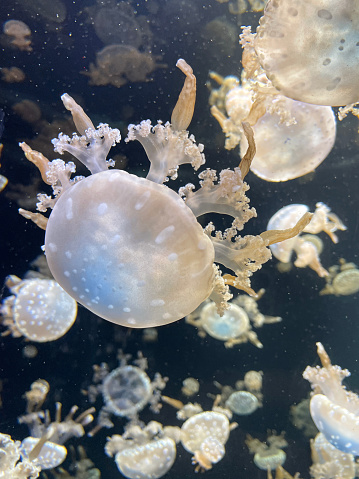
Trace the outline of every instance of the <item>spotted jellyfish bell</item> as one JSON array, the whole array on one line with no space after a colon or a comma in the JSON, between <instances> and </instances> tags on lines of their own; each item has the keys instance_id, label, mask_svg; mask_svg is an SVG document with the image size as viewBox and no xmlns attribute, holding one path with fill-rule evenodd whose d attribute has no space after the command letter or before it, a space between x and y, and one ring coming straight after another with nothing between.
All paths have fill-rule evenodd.
<instances>
[{"instance_id":1,"label":"spotted jellyfish bell","mask_svg":"<svg viewBox=\"0 0 359 479\"><path fill-rule=\"evenodd\" d=\"M267 438L267 442L262 442L255 438L247 434L246 444L253 455L254 453L254 463L259 469L266 470L275 470L278 466L282 466L286 459L286 454L282 448L286 447L288 444L284 437L284 433L277 435L273 433Z\"/></svg>"},{"instance_id":2,"label":"spotted jellyfish bell","mask_svg":"<svg viewBox=\"0 0 359 479\"><path fill-rule=\"evenodd\" d=\"M319 241L309 241L309 235L305 240L298 236L270 246L272 253L277 259L283 263L289 263L294 251L297 255L297 259L294 264L299 267L309 266L320 276L325 276L329 273L323 267L320 262L318 247ZM334 231L341 230L346 230L346 228L339 218L324 203L318 202L311 221L302 231L314 235L322 231L326 232L335 244L339 241ZM267 226L268 230L291 227L304 213L309 211L309 206L302 204L290 204L277 211L270 219Z\"/></svg>"},{"instance_id":3,"label":"spotted jellyfish bell","mask_svg":"<svg viewBox=\"0 0 359 479\"><path fill-rule=\"evenodd\" d=\"M176 443L172 438L166 435L165 430L160 423L152 421L142 429L139 425L129 425L123 435L115 435L109 438L105 448L106 454L111 457L115 455L115 462L120 472L128 479L158 479L165 475L171 468L176 458Z\"/></svg>"},{"instance_id":4,"label":"spotted jellyfish bell","mask_svg":"<svg viewBox=\"0 0 359 479\"><path fill-rule=\"evenodd\" d=\"M310 410L313 421L319 430L325 437L328 442L341 451L355 455L359 455L359 398L355 393L346 390L342 383L343 379L351 374L347 369L343 370L338 366L333 366L322 344L317 342L317 352L322 364L322 368L308 366L303 373L303 377L311 383L314 393L310 401Z\"/></svg>"},{"instance_id":5,"label":"spotted jellyfish bell","mask_svg":"<svg viewBox=\"0 0 359 479\"><path fill-rule=\"evenodd\" d=\"M199 464L196 470L208 470L212 468L212 464L219 462L225 455L225 443L227 442L231 428L228 418L225 414L213 411L206 411L194 415L185 421L181 428L181 443L186 450L194 454L192 461Z\"/></svg>"},{"instance_id":6,"label":"spotted jellyfish bell","mask_svg":"<svg viewBox=\"0 0 359 479\"><path fill-rule=\"evenodd\" d=\"M350 0L282 0L269 0L257 31L254 42L255 49L262 67L273 84L282 94L292 99L320 105L341 106L357 102L359 98L359 82L357 72L359 61L359 44L358 40L359 18L359 6L357 2Z\"/></svg>"},{"instance_id":7,"label":"spotted jellyfish bell","mask_svg":"<svg viewBox=\"0 0 359 479\"><path fill-rule=\"evenodd\" d=\"M234 391L225 402L225 406L233 412L238 415L249 415L256 411L260 405L258 398L250 392L246 391Z\"/></svg>"},{"instance_id":8,"label":"spotted jellyfish bell","mask_svg":"<svg viewBox=\"0 0 359 479\"><path fill-rule=\"evenodd\" d=\"M32 461L35 465L39 466L41 470L52 469L63 463L67 455L67 450L65 446L41 439L29 436L21 442L20 451L22 457Z\"/></svg>"},{"instance_id":9,"label":"spotted jellyfish bell","mask_svg":"<svg viewBox=\"0 0 359 479\"><path fill-rule=\"evenodd\" d=\"M77 303L72 297L68 295L56 281L48 279L30 279L24 280L12 275L7 278L6 284L13 295L5 299L3 303L0 307L0 312L3 317L2 323L8 327L9 332L15 337L23 336L32 341L41 342L46 342L58 339L68 332L76 320L77 314Z\"/></svg>"}]
</instances>

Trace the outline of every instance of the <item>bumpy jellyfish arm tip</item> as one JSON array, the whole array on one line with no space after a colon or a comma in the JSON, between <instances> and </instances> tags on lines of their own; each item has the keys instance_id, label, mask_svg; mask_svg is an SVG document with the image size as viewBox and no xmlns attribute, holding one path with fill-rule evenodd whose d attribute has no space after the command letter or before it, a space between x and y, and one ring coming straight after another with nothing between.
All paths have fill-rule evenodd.
<instances>
[{"instance_id":1,"label":"bumpy jellyfish arm tip","mask_svg":"<svg viewBox=\"0 0 359 479\"><path fill-rule=\"evenodd\" d=\"M253 130L248 122L242 122L242 127L248 143L248 147L246 152L241 161L239 167L241 171L242 175L243 180L248 173L256 152L256 147L254 139L254 134Z\"/></svg>"},{"instance_id":2,"label":"bumpy jellyfish arm tip","mask_svg":"<svg viewBox=\"0 0 359 479\"><path fill-rule=\"evenodd\" d=\"M20 208L18 211L20 215L27 219L31 220L33 222L40 228L44 230L46 230L47 222L48 222L48 218L39 213L34 213L30 211Z\"/></svg>"},{"instance_id":3,"label":"bumpy jellyfish arm tip","mask_svg":"<svg viewBox=\"0 0 359 479\"><path fill-rule=\"evenodd\" d=\"M70 111L77 130L83 136L88 128L95 129L95 128L90 118L86 114L82 108L82 107L78 105L72 97L65 92L61 97L61 98L66 109Z\"/></svg>"},{"instance_id":4,"label":"bumpy jellyfish arm tip","mask_svg":"<svg viewBox=\"0 0 359 479\"><path fill-rule=\"evenodd\" d=\"M175 65L187 76L177 102L172 113L171 122L173 129L178 131L187 130L193 116L196 98L196 78L191 67L186 63L184 59L179 59Z\"/></svg>"},{"instance_id":5,"label":"bumpy jellyfish arm tip","mask_svg":"<svg viewBox=\"0 0 359 479\"><path fill-rule=\"evenodd\" d=\"M24 142L20 142L19 145L21 149L22 149L24 153L26 158L36 166L39 170L41 174L42 180L47 184L51 184L48 179L47 176L50 161L41 153L37 151L31 149L31 147Z\"/></svg>"}]
</instances>

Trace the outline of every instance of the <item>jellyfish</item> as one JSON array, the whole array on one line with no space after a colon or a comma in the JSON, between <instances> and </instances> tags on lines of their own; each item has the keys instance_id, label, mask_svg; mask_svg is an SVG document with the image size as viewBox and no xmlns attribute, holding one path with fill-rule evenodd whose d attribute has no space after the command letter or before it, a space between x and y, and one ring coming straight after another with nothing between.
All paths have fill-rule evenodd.
<instances>
[{"instance_id":1,"label":"jellyfish","mask_svg":"<svg viewBox=\"0 0 359 479\"><path fill-rule=\"evenodd\" d=\"M334 265L328 269L329 275L325 278L327 285L320 291L319 295L323 295L333 294L337 296L356 294L359 290L359 270L357 266L353 263L348 263L342 258L339 265Z\"/></svg>"},{"instance_id":2,"label":"jellyfish","mask_svg":"<svg viewBox=\"0 0 359 479\"><path fill-rule=\"evenodd\" d=\"M200 385L198 380L192 377L188 377L182 382L182 386L181 390L182 394L188 397L192 396L198 393L200 388Z\"/></svg>"},{"instance_id":3,"label":"jellyfish","mask_svg":"<svg viewBox=\"0 0 359 479\"><path fill-rule=\"evenodd\" d=\"M270 324L282 321L280 317L266 316L259 312L256 300L246 295L238 295L234 300L229 303L229 307L224 312L222 316L218 315L215 303L211 302L206 302L192 313L186 317L186 322L199 329L198 333L202 338L207 334L216 339L223 341L226 348L231 348L235 345L245 343L249 341L257 347L262 349L263 345L259 340L256 333L252 330L251 321L255 327L261 327L265 324ZM264 290L260 290L257 295L257 300L264 294Z\"/></svg>"},{"instance_id":4,"label":"jellyfish","mask_svg":"<svg viewBox=\"0 0 359 479\"><path fill-rule=\"evenodd\" d=\"M89 168L92 176L69 179L76 168L72 162L66 164L61 160L48 161L44 156L22 143L27 158L38 166L44 180L53 186L55 197L39 194L38 211L53 210L48 220L41 214L19 210L45 230L45 251L50 269L56 281L75 299L97 315L120 325L137 328L150 327L171 323L189 314L211 295L217 301L219 313L223 312L230 297L228 283L255 296L249 278L270 256L269 244L297 235L310 220L310 215L305 215L293 229L265 232L257 236L236 236L247 221L255 215L255 211L249 208L245 193L249 187L243 181L254 153L254 142L249 124L246 128L250 145L249 152L236 170L222 170L218 184L216 171L208 169L200 173L201 188L195 193L191 184L180 189L180 196L162 183L169 177L176 178L179 164L190 163L197 170L204 162L203 145L197 146L193 136L186 131L193 115L196 90L196 80L191 67L182 58L176 63L187 77L172 115L172 123L152 125L149 120L130 126L127 141L138 140L144 148L151 162L147 178L141 178L121 170L107 170L114 163L105 160L110 148L120 141L120 131L103 124L96 129L81 107L67 93L62 96L65 107L71 111L78 133L71 138L61 133L53 142L56 153L70 152ZM212 222L204 230L196 218L208 212L216 212L235 217L232 226L223 232L216 232ZM235 272L235 276L229 275L224 279L214 262L219 262Z\"/></svg>"},{"instance_id":5,"label":"jellyfish","mask_svg":"<svg viewBox=\"0 0 359 479\"><path fill-rule=\"evenodd\" d=\"M13 295L5 298L0 308L0 312L2 316L2 324L8 328L8 333L15 337L23 336L30 340L37 342L43 342L54 341L65 335L73 325L77 316L77 304L75 300L65 292L61 286L55 281L50 279L42 279L36 278L23 280L13 275L7 278L6 284Z\"/></svg>"},{"instance_id":6,"label":"jellyfish","mask_svg":"<svg viewBox=\"0 0 359 479\"><path fill-rule=\"evenodd\" d=\"M21 456L30 460L42 470L51 469L57 467L63 463L67 456L67 451L66 447L49 441L44 442L40 439L29 436L22 441L20 449Z\"/></svg>"},{"instance_id":7,"label":"jellyfish","mask_svg":"<svg viewBox=\"0 0 359 479\"><path fill-rule=\"evenodd\" d=\"M310 233L309 235L295 237L276 245L271 245L271 250L274 256L282 263L289 263L293 252L297 253L297 258L294 264L298 267L303 267L308 266L315 271L322 277L328 275L327 270L321 265L319 255L322 249L322 243L320 239L314 235L323 231L327 233L335 244L339 241L334 231L340 230L343 231L347 228L336 215L332 213L329 207L323 203L320 202L316 204L316 209L310 223L304 228L303 232ZM291 204L282 208L273 215L269 221L267 226L268 230L289 227L295 223L298 217L300 217L310 208L306 205L300 204Z\"/></svg>"},{"instance_id":8,"label":"jellyfish","mask_svg":"<svg viewBox=\"0 0 359 479\"><path fill-rule=\"evenodd\" d=\"M25 73L20 68L16 67L12 66L14 67L7 68L5 67L1 68L1 80L2 80L8 83L16 83L21 82L25 80Z\"/></svg>"},{"instance_id":9,"label":"jellyfish","mask_svg":"<svg viewBox=\"0 0 359 479\"><path fill-rule=\"evenodd\" d=\"M21 479L38 479L41 468L25 457L22 457L20 451L21 441L15 441L8 435L0 433L0 453L1 457L0 466L0 473L2 477Z\"/></svg>"},{"instance_id":10,"label":"jellyfish","mask_svg":"<svg viewBox=\"0 0 359 479\"><path fill-rule=\"evenodd\" d=\"M263 93L265 110L252 123L256 144L256 154L250 168L252 172L264 180L274 182L286 181L303 176L315 170L325 159L333 148L336 136L336 122L334 113L331 107L314 105L292 100L280 95L272 95ZM211 112L218 121L226 136L225 149L232 149L239 143L242 158L248 146L241 124L249 119L252 108L255 104L255 89L259 85L252 82L243 75L241 81L234 82L231 76L224 78L213 74L209 76L221 84L219 90L212 90L210 98Z\"/></svg>"},{"instance_id":11,"label":"jellyfish","mask_svg":"<svg viewBox=\"0 0 359 479\"><path fill-rule=\"evenodd\" d=\"M176 442L166 432L167 428L163 428L162 424L152 421L145 426L131 424L127 426L124 434L120 435L114 435L108 439L105 448L106 454L111 457L115 456L115 461L119 470L126 478L133 479L158 479L165 475L172 467L176 458Z\"/></svg>"},{"instance_id":12,"label":"jellyfish","mask_svg":"<svg viewBox=\"0 0 359 479\"><path fill-rule=\"evenodd\" d=\"M314 391L310 403L310 410L312 418L319 431L324 435L327 441L342 452L352 454L356 456L359 455L359 397L354 393L346 389L341 382L351 374L347 369L342 370L339 366L333 366L322 344L317 342L317 352L322 364L322 368L308 366L303 373L303 377L310 382Z\"/></svg>"},{"instance_id":13,"label":"jellyfish","mask_svg":"<svg viewBox=\"0 0 359 479\"><path fill-rule=\"evenodd\" d=\"M29 27L23 22L18 20L9 20L4 23L3 28L4 33L10 38L10 43L15 47L21 50L28 51L32 51L31 43L31 39L28 37L31 35L31 31Z\"/></svg>"},{"instance_id":14,"label":"jellyfish","mask_svg":"<svg viewBox=\"0 0 359 479\"><path fill-rule=\"evenodd\" d=\"M359 26L359 8L356 2L349 0L338 1L334 0L319 0L309 1L285 0L281 1L269 0L266 7L255 36L254 45L260 63L275 88L282 94L295 100L319 105L342 106L359 101L357 70L359 51L357 34Z\"/></svg>"},{"instance_id":15,"label":"jellyfish","mask_svg":"<svg viewBox=\"0 0 359 479\"><path fill-rule=\"evenodd\" d=\"M201 470L208 470L212 468L212 464L219 462L225 455L225 444L229 437L231 427L227 416L221 412L209 411L205 411L194 415L185 421L181 428L181 443L186 450L194 454L192 461L194 464L198 464L196 471Z\"/></svg>"},{"instance_id":16,"label":"jellyfish","mask_svg":"<svg viewBox=\"0 0 359 479\"><path fill-rule=\"evenodd\" d=\"M269 435L266 442L262 442L247 434L246 444L253 455L254 453L254 462L257 467L263 470L275 470L278 466L282 466L286 459L286 453L281 449L288 445L287 441L284 438L284 433L277 435L274 432L270 435Z\"/></svg>"},{"instance_id":17,"label":"jellyfish","mask_svg":"<svg viewBox=\"0 0 359 479\"><path fill-rule=\"evenodd\" d=\"M325 478L340 477L348 479L354 479L357 475L357 466L354 455L340 451L331 444L330 444L322 433L318 433L311 441L311 454L313 463L310 469L310 474L313 479L320 479Z\"/></svg>"},{"instance_id":18,"label":"jellyfish","mask_svg":"<svg viewBox=\"0 0 359 479\"><path fill-rule=\"evenodd\" d=\"M137 419L139 412L143 410L146 405L150 405L150 409L154 412L159 412L160 408L161 391L165 388L168 378L164 378L157 372L152 381L145 371L147 367L147 360L140 352L137 360L133 360L134 366L126 362L132 357L129 355L125 355L120 351L118 357L121 365L110 372L106 363L102 363L101 366L94 365L95 374L93 378L94 384L89 387L88 393L90 402L95 403L98 394L102 394L104 405L101 409L97 420L97 424L94 429L88 434L93 436L103 427L112 428L113 424L109 417L112 415L129 418L133 421Z\"/></svg>"},{"instance_id":19,"label":"jellyfish","mask_svg":"<svg viewBox=\"0 0 359 479\"><path fill-rule=\"evenodd\" d=\"M231 394L225 403L226 407L227 407L233 412L238 415L249 415L256 411L260 405L258 399L255 395L250 392L246 391L236 391Z\"/></svg>"}]
</instances>

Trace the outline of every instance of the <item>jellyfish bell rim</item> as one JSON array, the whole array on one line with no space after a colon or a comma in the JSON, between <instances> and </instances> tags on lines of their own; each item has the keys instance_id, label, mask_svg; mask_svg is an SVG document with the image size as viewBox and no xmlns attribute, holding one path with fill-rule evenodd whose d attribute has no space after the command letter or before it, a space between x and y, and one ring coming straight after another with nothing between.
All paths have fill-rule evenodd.
<instances>
[{"instance_id":1,"label":"jellyfish bell rim","mask_svg":"<svg viewBox=\"0 0 359 479\"><path fill-rule=\"evenodd\" d=\"M345 408L336 404L331 401L324 394L316 394L311 398L310 405L310 412L313 420L319 431L324 435L328 442L338 449L343 452L352 454L356 456L359 455L359 417Z\"/></svg>"}]
</instances>

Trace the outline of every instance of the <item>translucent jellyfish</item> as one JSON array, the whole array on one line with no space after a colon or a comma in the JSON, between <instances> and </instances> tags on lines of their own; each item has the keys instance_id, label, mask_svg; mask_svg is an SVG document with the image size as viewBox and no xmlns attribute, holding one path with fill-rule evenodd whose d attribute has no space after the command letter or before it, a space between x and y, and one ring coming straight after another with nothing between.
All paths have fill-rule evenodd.
<instances>
[{"instance_id":1,"label":"translucent jellyfish","mask_svg":"<svg viewBox=\"0 0 359 479\"><path fill-rule=\"evenodd\" d=\"M34 279L22 280L15 276L10 276L6 283L13 295L5 299L0 307L0 312L2 316L2 323L14 337L24 336L28 339L38 342L44 342L53 341L63 336L72 326L76 320L77 312L77 304L75 300L64 291L56 281L47 279Z\"/></svg>"},{"instance_id":2,"label":"translucent jellyfish","mask_svg":"<svg viewBox=\"0 0 359 479\"><path fill-rule=\"evenodd\" d=\"M315 438L311 440L311 454L313 463L310 469L310 474L313 479L339 478L354 479L358 474L358 464L356 463L354 455L340 451L327 441L325 437L322 433L318 433Z\"/></svg>"},{"instance_id":3,"label":"translucent jellyfish","mask_svg":"<svg viewBox=\"0 0 359 479\"><path fill-rule=\"evenodd\" d=\"M21 456L31 460L35 465L39 466L41 470L52 469L63 463L67 455L67 450L64 446L48 441L44 442L40 439L29 436L22 441L20 449Z\"/></svg>"},{"instance_id":4,"label":"translucent jellyfish","mask_svg":"<svg viewBox=\"0 0 359 479\"><path fill-rule=\"evenodd\" d=\"M166 434L166 429L158 422L152 421L144 427L130 424L123 435L115 435L109 438L106 444L105 449L106 454L111 457L115 456L115 461L119 470L126 478L133 479L157 479L162 477L171 469L176 457L176 444L174 440Z\"/></svg>"},{"instance_id":5,"label":"translucent jellyfish","mask_svg":"<svg viewBox=\"0 0 359 479\"><path fill-rule=\"evenodd\" d=\"M357 34L359 26L359 5L351 0L317 0L309 1L285 0L281 1L269 0L257 31L254 46L260 62L271 82L282 94L295 100L322 105L341 106L359 101L359 83L357 75L357 68L359 57L359 51Z\"/></svg>"},{"instance_id":6,"label":"translucent jellyfish","mask_svg":"<svg viewBox=\"0 0 359 479\"><path fill-rule=\"evenodd\" d=\"M329 154L334 144L336 136L336 122L334 112L330 107L313 105L292 100L280 95L275 96L268 94L264 102L266 107L258 119L252 122L256 146L256 154L251 164L251 171L264 180L274 182L285 181L303 176L315 170ZM225 149L232 149L240 143L241 157L245 154L248 144L243 132L241 123L248 119L256 97L255 86L243 76L240 85L239 78L236 83L231 77L222 78L216 74L209 75L220 84L219 90L212 90L210 98L211 112L218 121L226 136Z\"/></svg>"},{"instance_id":7,"label":"translucent jellyfish","mask_svg":"<svg viewBox=\"0 0 359 479\"><path fill-rule=\"evenodd\" d=\"M158 412L161 406L159 402L161 398L161 392L165 387L167 379L156 373L152 382L144 370L147 368L147 359L143 357L140 353L138 359L133 361L136 366L127 364L128 359L132 356L126 355L119 351L120 366L109 373L107 363L102 363L101 366L94 366L94 375L93 380L96 385L91 385L88 392L90 402L95 402L98 394L102 394L104 405L99 414L97 421L97 425L89 434L94 435L103 427L112 428L113 424L110 419L111 414L121 417L126 417L134 420L138 417L138 413L143 410L148 403L152 411Z\"/></svg>"},{"instance_id":8,"label":"translucent jellyfish","mask_svg":"<svg viewBox=\"0 0 359 479\"><path fill-rule=\"evenodd\" d=\"M253 128L254 129L257 151L251 166L251 171L264 180L275 182L286 181L303 176L315 170L326 158L334 146L336 135L336 122L334 112L330 107L313 105L280 97L276 100L287 103L285 107L295 119L295 123L287 125L281 121L280 117L275 111L272 113L268 112L257 121ZM244 138L240 144L242 157L247 146L247 142Z\"/></svg>"},{"instance_id":9,"label":"translucent jellyfish","mask_svg":"<svg viewBox=\"0 0 359 479\"><path fill-rule=\"evenodd\" d=\"M0 433L0 453L1 457L0 466L0 473L1 477L15 479L35 479L39 477L40 467L24 457L21 457L20 451L21 441L15 441L8 435Z\"/></svg>"},{"instance_id":10,"label":"translucent jellyfish","mask_svg":"<svg viewBox=\"0 0 359 479\"><path fill-rule=\"evenodd\" d=\"M358 415L359 407L359 397L354 393L348 390L342 385L342 381L351 374L347 369L342 370L339 366L333 366L322 344L317 342L317 351L322 364L322 369L318 366L314 367L307 366L302 376L310 382L314 392L310 402L310 410L313 421L321 433L325 436L326 440L336 448L343 452L355 455L359 455L359 419Z\"/></svg>"},{"instance_id":11,"label":"translucent jellyfish","mask_svg":"<svg viewBox=\"0 0 359 479\"><path fill-rule=\"evenodd\" d=\"M249 341L259 348L263 347L256 334L252 329L251 321L255 327L261 327L265 324L270 324L282 321L280 317L266 316L260 313L255 299L245 295L239 295L233 301L229 303L229 307L224 312L222 316L218 315L215 303L211 302L206 302L192 313L186 317L186 322L200 329L198 333L202 338L207 334L218 340L224 341L225 347L230 348L237 344L245 343ZM264 289L257 294L257 300L263 295Z\"/></svg>"},{"instance_id":12,"label":"translucent jellyfish","mask_svg":"<svg viewBox=\"0 0 359 479\"><path fill-rule=\"evenodd\" d=\"M166 65L156 62L160 57L156 57L149 53L142 53L132 46L126 45L113 45L108 45L96 54L96 64L91 63L88 72L81 72L90 78L90 84L99 86L110 84L118 88L129 82L144 82L149 80L149 76L156 68L165 67Z\"/></svg>"},{"instance_id":13,"label":"translucent jellyfish","mask_svg":"<svg viewBox=\"0 0 359 479\"><path fill-rule=\"evenodd\" d=\"M262 442L248 435L247 434L246 444L253 455L254 453L254 462L257 467L263 470L273 470L283 465L286 459L286 453L281 449L288 445L287 441L284 438L284 433L278 436L274 432L268 437L266 442Z\"/></svg>"},{"instance_id":14,"label":"translucent jellyfish","mask_svg":"<svg viewBox=\"0 0 359 479\"><path fill-rule=\"evenodd\" d=\"M194 454L192 461L194 463L198 463L199 469L208 470L212 468L212 464L219 462L225 455L225 444L228 439L230 431L230 424L228 418L225 414L213 411L206 411L194 415L185 421L181 428L181 443L186 450Z\"/></svg>"},{"instance_id":15,"label":"translucent jellyfish","mask_svg":"<svg viewBox=\"0 0 359 479\"><path fill-rule=\"evenodd\" d=\"M249 415L256 411L260 405L259 401L255 395L247 391L236 391L230 395L225 404L230 410L236 414L241 415Z\"/></svg>"},{"instance_id":16,"label":"translucent jellyfish","mask_svg":"<svg viewBox=\"0 0 359 479\"><path fill-rule=\"evenodd\" d=\"M309 235L295 237L276 245L271 245L271 251L276 258L283 263L289 263L294 251L297 255L297 260L293 263L298 267L310 266L320 276L325 276L329 273L321 266L319 255L321 251L321 243L320 239L311 236L323 231L327 233L335 244L339 241L334 231L340 230L344 231L346 228L339 218L332 212L328 206L323 203L317 203L315 212L311 221L302 231L311 234ZM291 204L282 208L273 215L269 221L267 226L268 230L274 229L291 227L303 214L309 210L308 205L298 204Z\"/></svg>"},{"instance_id":17,"label":"translucent jellyfish","mask_svg":"<svg viewBox=\"0 0 359 479\"><path fill-rule=\"evenodd\" d=\"M348 263L342 258L339 265L334 265L328 269L329 275L325 278L327 283L325 287L321 290L319 294L322 295L333 294L337 296L356 294L359 290L359 270L357 266L353 263Z\"/></svg>"},{"instance_id":18,"label":"translucent jellyfish","mask_svg":"<svg viewBox=\"0 0 359 479\"><path fill-rule=\"evenodd\" d=\"M197 379L191 377L187 377L182 383L183 385L181 389L182 394L189 397L194 395L198 393L200 388L200 385Z\"/></svg>"},{"instance_id":19,"label":"translucent jellyfish","mask_svg":"<svg viewBox=\"0 0 359 479\"><path fill-rule=\"evenodd\" d=\"M263 376L263 372L261 371L257 371L251 370L246 373L244 377L244 386L251 392L259 392L262 390Z\"/></svg>"},{"instance_id":20,"label":"translucent jellyfish","mask_svg":"<svg viewBox=\"0 0 359 479\"><path fill-rule=\"evenodd\" d=\"M254 153L254 143L250 126L246 127L250 145L248 153L236 170L222 170L218 183L216 171L207 169L200 174L201 188L194 193L191 183L180 189L180 196L162 183L169 177L176 178L179 164L190 163L197 170L204 162L203 145L197 146L193 137L186 130L193 116L196 91L196 80L191 67L182 58L176 63L186 75L185 83L172 114L172 123L152 125L149 120L130 126L127 141L139 140L152 163L145 179L123 171L106 169L114 163L105 160L110 148L120 141L120 131L103 124L96 129L81 107L67 93L62 96L65 107L71 111L78 133L71 138L61 133L53 142L56 153L70 152L89 168L92 175L86 178L80 177L70 180L70 176L76 170L74 164L56 160L50 162L42 155L21 143L27 157L38 166L45 181L53 186L55 198L43 194L39 195L38 211L44 212L53 207L49 220L42 215L21 210L20 212L46 229L45 250L50 269L55 279L75 299L96 314L112 322L130 327L152 327L170 323L186 316L211 295L218 304L219 311L223 312L230 297L228 283L255 296L248 278L270 258L269 244L297 235L309 222L311 215L306 215L291 230L263 232L260 236L242 236L237 235L247 221L255 215L255 211L249 208L245 193L249 187L243 181ZM212 236L216 228L210 223L204 230L196 218L208 212L216 212L234 217L233 226ZM228 275L224 279L215 265L217 261L233 271L235 276Z\"/></svg>"},{"instance_id":21,"label":"translucent jellyfish","mask_svg":"<svg viewBox=\"0 0 359 479\"><path fill-rule=\"evenodd\" d=\"M23 22L18 20L9 20L4 23L3 28L4 33L11 39L10 41L13 46L21 50L32 51L31 43L31 39L28 37L31 35L31 31L29 27Z\"/></svg>"},{"instance_id":22,"label":"translucent jellyfish","mask_svg":"<svg viewBox=\"0 0 359 479\"><path fill-rule=\"evenodd\" d=\"M2 68L1 69L1 80L2 80L8 83L16 83L21 82L25 80L25 73L20 68L14 67L12 67L8 68L4 67Z\"/></svg>"}]
</instances>

